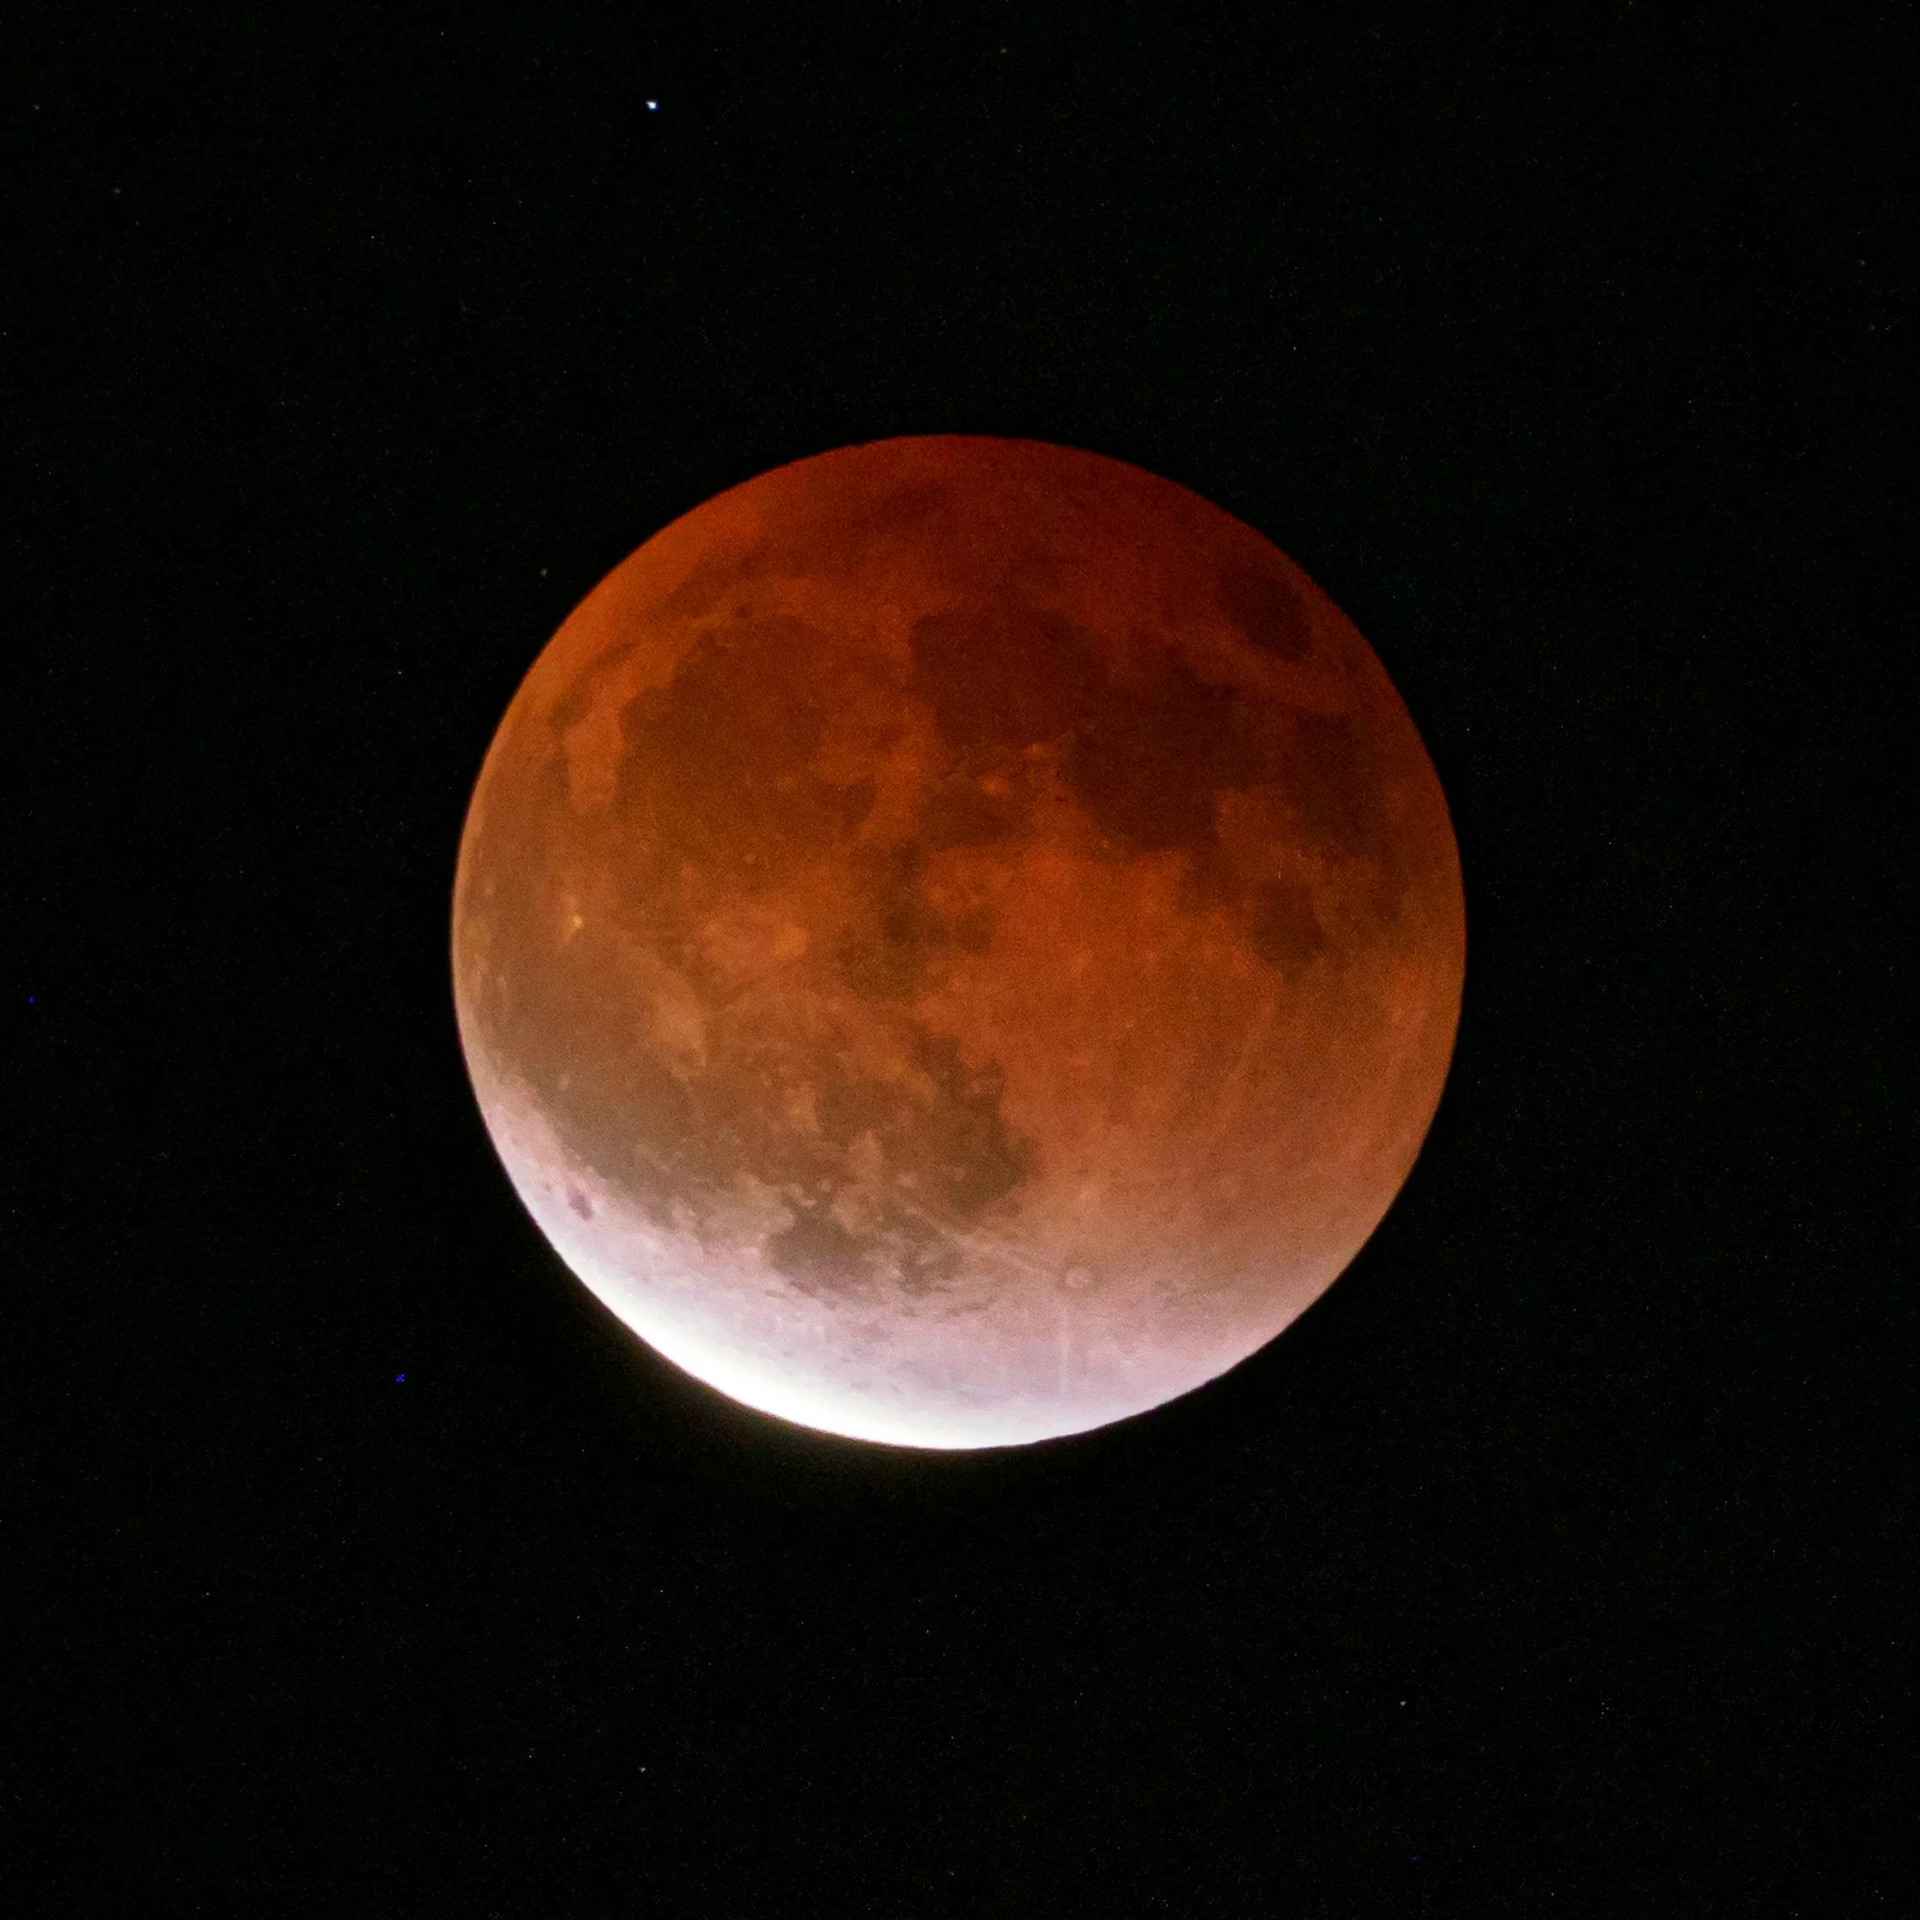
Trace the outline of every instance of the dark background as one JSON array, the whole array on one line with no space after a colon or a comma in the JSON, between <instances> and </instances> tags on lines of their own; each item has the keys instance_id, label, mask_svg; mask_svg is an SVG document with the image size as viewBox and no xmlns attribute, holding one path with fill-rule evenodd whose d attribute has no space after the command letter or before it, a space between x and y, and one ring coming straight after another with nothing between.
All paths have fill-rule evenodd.
<instances>
[{"instance_id":1,"label":"dark background","mask_svg":"<svg viewBox=\"0 0 1920 1920\"><path fill-rule=\"evenodd\" d=\"M1908 1881L1905 1349L1912 1337L1906 1080L1893 1030L1911 672L1912 162L1895 107L1909 45L1869 7L1714 25L1654 4L1418 10L844 5L772 16L721 3L602 31L433 16L233 30L178 10L15 13L0 66L12 235L0 287L6 457L9 1174L0 1481L0 1900L13 1913L917 1915L1895 1914ZM1194 487L1292 552L1370 636L1420 724L1453 803L1469 893L1469 986L1453 1077L1422 1162L1350 1275L1284 1340L1189 1400L1100 1434L1003 1455L925 1457L835 1442L736 1409L651 1357L578 1288L516 1205L471 1103L450 1013L448 895L464 805L494 724L544 639L602 574L667 519L768 466L864 438L947 430L1033 436L1116 455Z\"/></svg>"}]
</instances>

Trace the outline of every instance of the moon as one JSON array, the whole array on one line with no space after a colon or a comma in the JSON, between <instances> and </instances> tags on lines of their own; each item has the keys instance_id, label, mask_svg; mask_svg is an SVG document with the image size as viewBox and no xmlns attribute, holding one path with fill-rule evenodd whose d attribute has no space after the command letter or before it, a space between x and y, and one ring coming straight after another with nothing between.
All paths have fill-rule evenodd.
<instances>
[{"instance_id":1,"label":"moon","mask_svg":"<svg viewBox=\"0 0 1920 1920\"><path fill-rule=\"evenodd\" d=\"M1348 1265L1396 1197L1436 1111L1455 1041L1466 929L1457 849L1441 787L1411 718L1366 640L1297 566L1252 529L1180 486L1106 457L1022 440L929 436L854 446L779 468L711 499L648 540L585 599L531 667L486 755L459 847L451 944L459 1036L485 1123L519 1197L566 1264L618 1318L667 1359L738 1401L807 1427L897 1446L977 1449L1082 1432L1165 1403L1233 1367L1284 1330Z\"/></svg>"}]
</instances>

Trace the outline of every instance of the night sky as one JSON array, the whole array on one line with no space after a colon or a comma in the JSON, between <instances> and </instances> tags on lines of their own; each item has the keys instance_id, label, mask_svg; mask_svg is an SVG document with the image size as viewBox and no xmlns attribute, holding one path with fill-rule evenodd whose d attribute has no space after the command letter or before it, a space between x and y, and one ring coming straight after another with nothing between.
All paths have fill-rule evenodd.
<instances>
[{"instance_id":1,"label":"night sky","mask_svg":"<svg viewBox=\"0 0 1920 1920\"><path fill-rule=\"evenodd\" d=\"M8 475L5 1332L0 1334L0 1905L10 1913L1366 1916L1896 1914L1911 1861L1901 1767L1913 1625L1896 1552L1910 1524L1911 1150L1895 1017L1912 704L1913 165L1895 94L1910 48L1864 7L1708 28L1656 4L1454 9L844 5L772 15L722 3L600 31L424 14L298 32L267 8L245 32L177 9L21 8L0 52L10 231L0 289L0 416ZM1350 1273L1284 1339L1188 1400L1101 1433L1001 1455L897 1454L791 1429L725 1402L641 1348L567 1273L513 1198L476 1112L455 1038L446 946L454 858L471 782L514 686L573 604L649 533L731 483L834 445L948 431L1084 446L1180 481L1273 538L1356 620L1405 696L1450 796L1466 879L1469 977L1452 1080L1412 1180Z\"/></svg>"}]
</instances>

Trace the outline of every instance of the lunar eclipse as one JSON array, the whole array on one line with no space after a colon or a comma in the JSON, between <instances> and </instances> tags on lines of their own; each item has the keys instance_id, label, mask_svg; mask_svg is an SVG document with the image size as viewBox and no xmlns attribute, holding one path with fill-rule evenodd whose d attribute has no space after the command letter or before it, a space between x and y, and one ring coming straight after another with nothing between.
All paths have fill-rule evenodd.
<instances>
[{"instance_id":1,"label":"lunar eclipse","mask_svg":"<svg viewBox=\"0 0 1920 1920\"><path fill-rule=\"evenodd\" d=\"M949 1449L1032 1442L1135 1415L1215 1378L1276 1336L1334 1281L1382 1219L1413 1163L1439 1101L1458 1021L1466 938L1458 856L1441 787L1410 716L1365 639L1300 569L1257 533L1184 488L1113 460L1039 443L941 436L885 441L802 460L731 489L657 533L592 591L535 662L492 742L466 818L454 895L453 966L460 1039L486 1123L517 1192L564 1261L618 1317L667 1358L737 1400L803 1425L876 1442Z\"/></svg>"}]
</instances>

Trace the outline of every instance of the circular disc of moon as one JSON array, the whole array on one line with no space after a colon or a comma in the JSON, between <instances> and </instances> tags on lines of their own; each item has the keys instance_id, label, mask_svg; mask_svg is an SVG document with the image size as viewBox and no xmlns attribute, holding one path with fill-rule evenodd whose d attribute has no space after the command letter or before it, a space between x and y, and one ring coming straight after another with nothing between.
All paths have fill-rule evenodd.
<instances>
[{"instance_id":1,"label":"circular disc of moon","mask_svg":"<svg viewBox=\"0 0 1920 1920\"><path fill-rule=\"evenodd\" d=\"M1231 1368L1290 1324L1352 1261L1405 1180L1439 1101L1458 1021L1466 941L1458 855L1440 785L1409 715L1367 642L1290 560L1248 527L1179 486L1109 459L1037 443L940 436L884 441L797 462L727 491L658 533L595 588L536 660L493 740L466 819L455 890L452 951L460 1038L487 1126L520 1197L567 1264L617 1316L668 1359L739 1401L807 1426L878 1442L946 1449L1016 1444L1093 1428L1168 1401Z\"/></svg>"}]
</instances>

